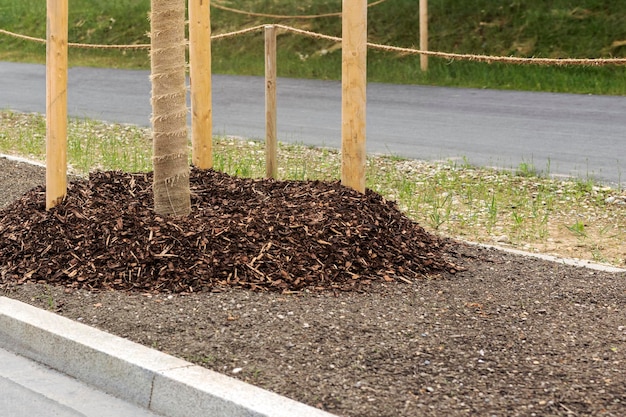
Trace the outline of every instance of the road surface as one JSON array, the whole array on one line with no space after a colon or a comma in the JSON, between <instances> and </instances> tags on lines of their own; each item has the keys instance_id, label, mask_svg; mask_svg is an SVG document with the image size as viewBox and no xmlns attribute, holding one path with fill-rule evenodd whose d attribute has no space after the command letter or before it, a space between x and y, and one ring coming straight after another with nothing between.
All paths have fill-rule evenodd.
<instances>
[{"instance_id":1,"label":"road surface","mask_svg":"<svg viewBox=\"0 0 626 417\"><path fill-rule=\"evenodd\" d=\"M369 83L367 93L367 148L369 153L381 153L417 159L431 160L452 159L477 165L515 169L523 163L550 174L594 179L614 185L626 183L626 97L599 96L397 85ZM77 67L69 69L68 112L72 116L149 126L151 109L149 73L145 71L86 68ZM278 137L280 141L339 148L341 141L341 84L335 81L303 80L278 78ZM213 75L214 133L254 138L264 138L264 82L262 77ZM45 112L45 67L41 65L0 62L0 108L31 112Z\"/></svg>"}]
</instances>

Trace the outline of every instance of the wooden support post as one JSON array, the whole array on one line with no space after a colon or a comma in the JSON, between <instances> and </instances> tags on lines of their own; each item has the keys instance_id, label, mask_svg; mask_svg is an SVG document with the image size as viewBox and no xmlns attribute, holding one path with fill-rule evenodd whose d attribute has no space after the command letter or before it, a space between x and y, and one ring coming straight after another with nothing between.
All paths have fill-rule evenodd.
<instances>
[{"instance_id":1,"label":"wooden support post","mask_svg":"<svg viewBox=\"0 0 626 417\"><path fill-rule=\"evenodd\" d=\"M201 169L208 169L213 167L212 142L212 86L210 6L210 0L189 0L189 31L190 45L189 49L191 90L192 158L193 165Z\"/></svg>"},{"instance_id":2,"label":"wooden support post","mask_svg":"<svg viewBox=\"0 0 626 417\"><path fill-rule=\"evenodd\" d=\"M342 184L363 193L365 192L366 146L366 108L367 60L367 0L343 0L342 7L342 169L341 178Z\"/></svg>"},{"instance_id":3,"label":"wooden support post","mask_svg":"<svg viewBox=\"0 0 626 417\"><path fill-rule=\"evenodd\" d=\"M420 50L424 51L428 51L428 0L419 0L419 9L420 45ZM428 55L422 54L420 56L420 66L422 71L428 71Z\"/></svg>"},{"instance_id":4,"label":"wooden support post","mask_svg":"<svg viewBox=\"0 0 626 417\"><path fill-rule=\"evenodd\" d=\"M269 178L276 178L278 169L277 162L277 103L276 99L277 83L276 52L276 27L268 24L265 28L265 82L266 86L265 93L266 121L266 176Z\"/></svg>"},{"instance_id":5,"label":"wooden support post","mask_svg":"<svg viewBox=\"0 0 626 417\"><path fill-rule=\"evenodd\" d=\"M67 189L67 83L68 61L68 0L47 0L47 37L46 60L46 210L51 209L60 203L66 195Z\"/></svg>"}]
</instances>

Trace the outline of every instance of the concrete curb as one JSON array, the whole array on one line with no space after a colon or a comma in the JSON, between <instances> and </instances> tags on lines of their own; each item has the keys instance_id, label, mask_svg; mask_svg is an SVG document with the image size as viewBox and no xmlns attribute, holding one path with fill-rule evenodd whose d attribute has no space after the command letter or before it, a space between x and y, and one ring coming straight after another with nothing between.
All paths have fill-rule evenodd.
<instances>
[{"instance_id":1,"label":"concrete curb","mask_svg":"<svg viewBox=\"0 0 626 417\"><path fill-rule=\"evenodd\" d=\"M546 254L529 252L517 249L506 247L472 242L466 241L462 242L466 244L491 249L497 250L518 255L534 258L570 266L585 268L598 271L613 273L622 273L626 272L626 269L621 268L610 265L595 263L590 261L570 258L564 258Z\"/></svg>"},{"instance_id":2,"label":"concrete curb","mask_svg":"<svg viewBox=\"0 0 626 417\"><path fill-rule=\"evenodd\" d=\"M116 397L169 417L208 416L239 417L243 416L258 417L331 417L328 413L174 357L68 319L58 315L6 297L0 297L0 347L44 364Z\"/></svg>"}]
</instances>

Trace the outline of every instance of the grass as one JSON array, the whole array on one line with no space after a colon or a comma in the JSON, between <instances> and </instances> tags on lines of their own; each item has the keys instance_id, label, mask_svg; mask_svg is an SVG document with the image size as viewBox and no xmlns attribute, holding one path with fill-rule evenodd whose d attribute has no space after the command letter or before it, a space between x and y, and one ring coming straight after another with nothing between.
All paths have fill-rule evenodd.
<instances>
[{"instance_id":1,"label":"grass","mask_svg":"<svg viewBox=\"0 0 626 417\"><path fill-rule=\"evenodd\" d=\"M626 10L621 3L613 0L555 0L548 2L541 0L476 0L471 2L430 0L430 49L450 52L516 56L593 58L626 56ZM564 68L457 62L431 58L429 72L420 71L419 57L371 50L368 54L368 79L374 82L599 94L626 95L625 67L568 67ZM147 43L149 0L73 0L70 5L69 28L70 41L97 44L128 44ZM280 76L301 78L338 79L341 75L341 52L336 43L290 34L280 34L278 42L278 72ZM368 37L371 42L415 48L418 43L418 5L416 0L389 0L369 9ZM213 71L218 74L263 75L263 37L261 32L213 42ZM238 14L212 8L212 33L217 34L261 24L280 23L334 36L341 36L341 20L337 17L303 20L262 18ZM38 0L0 0L0 28L41 38L45 37L45 2ZM265 13L308 15L340 11L340 0L274 0L232 0L227 3L230 7ZM70 65L135 68L150 68L147 51L114 51L75 49L70 50ZM0 35L0 59L27 62L45 62L45 46Z\"/></svg>"},{"instance_id":2,"label":"grass","mask_svg":"<svg viewBox=\"0 0 626 417\"><path fill-rule=\"evenodd\" d=\"M50 288L46 285L45 284L44 289L42 294L35 297L38 300L45 304L46 304L46 308L50 311L56 311L57 309L57 304L51 291Z\"/></svg>"},{"instance_id":3,"label":"grass","mask_svg":"<svg viewBox=\"0 0 626 417\"><path fill-rule=\"evenodd\" d=\"M530 165L520 164L520 169L503 171L473 167L466 163L450 162L434 163L404 159L392 156L369 156L367 170L367 187L396 202L401 210L428 230L456 238L487 243L509 244L527 250L556 253L563 256L583 258L626 267L623 243L626 239L626 195L623 191L597 185L587 179L556 180L538 172ZM149 130L135 126L102 123L89 120L72 120L68 128L68 160L74 171L83 174L96 170L150 171L152 149ZM340 176L340 154L336 150L281 143L279 147L279 179L336 181ZM43 161L45 153L45 124L43 116L2 111L0 115L0 152L25 156ZM217 136L214 140L214 169L236 176L260 178L265 175L264 146L262 142Z\"/></svg>"}]
</instances>

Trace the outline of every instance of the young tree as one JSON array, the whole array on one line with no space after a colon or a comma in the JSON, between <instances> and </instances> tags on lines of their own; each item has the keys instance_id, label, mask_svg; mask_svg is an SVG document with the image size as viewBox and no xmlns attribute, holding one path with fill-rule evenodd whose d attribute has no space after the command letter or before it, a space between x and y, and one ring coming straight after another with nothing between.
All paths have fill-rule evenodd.
<instances>
[{"instance_id":1,"label":"young tree","mask_svg":"<svg viewBox=\"0 0 626 417\"><path fill-rule=\"evenodd\" d=\"M191 210L189 180L188 145L187 140L186 76L185 11L185 0L151 0L151 71L152 93L153 164L154 176L153 184L154 206L156 213L164 215L187 216Z\"/></svg>"}]
</instances>

